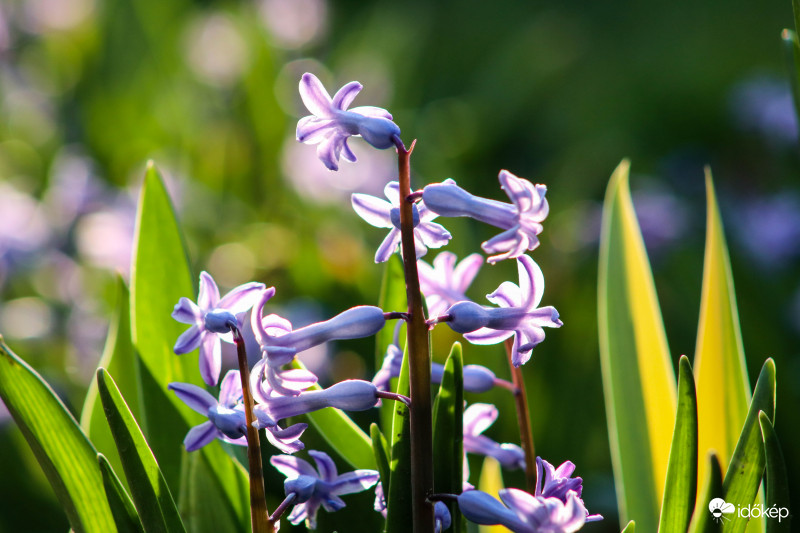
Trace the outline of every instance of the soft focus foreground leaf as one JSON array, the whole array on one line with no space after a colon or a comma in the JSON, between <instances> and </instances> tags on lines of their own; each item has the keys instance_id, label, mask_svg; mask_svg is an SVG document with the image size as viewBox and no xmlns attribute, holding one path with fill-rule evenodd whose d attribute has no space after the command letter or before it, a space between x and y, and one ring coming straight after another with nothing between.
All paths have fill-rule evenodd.
<instances>
[{"instance_id":1,"label":"soft focus foreground leaf","mask_svg":"<svg viewBox=\"0 0 800 533\"><path fill-rule=\"evenodd\" d=\"M661 533L685 531L689 525L696 500L698 464L697 425L697 403L694 378L687 356L681 356L679 364L678 405L667 473L665 482L659 527Z\"/></svg>"},{"instance_id":2,"label":"soft focus foreground leaf","mask_svg":"<svg viewBox=\"0 0 800 533\"><path fill-rule=\"evenodd\" d=\"M356 469L377 469L372 448L372 441L360 427L343 411L330 407L328 407L305 415L314 427L325 439L328 444L344 459ZM299 360L295 359L292 364L293 368L304 369L305 367ZM320 386L316 384L308 390L321 390Z\"/></svg>"},{"instance_id":3,"label":"soft focus foreground leaf","mask_svg":"<svg viewBox=\"0 0 800 533\"><path fill-rule=\"evenodd\" d=\"M102 368L97 371L98 390L111 431L117 446L126 476L129 481L132 496L146 532L178 532L184 529L177 507L157 462L146 440L111 376Z\"/></svg>"},{"instance_id":4,"label":"soft focus foreground leaf","mask_svg":"<svg viewBox=\"0 0 800 533\"><path fill-rule=\"evenodd\" d=\"M789 487L786 466L780 444L768 416L763 411L758 414L762 433L766 458L766 509L790 509ZM766 521L766 533L781 533L791 531L791 517L780 517L776 519L772 517Z\"/></svg>"},{"instance_id":5,"label":"soft focus foreground leaf","mask_svg":"<svg viewBox=\"0 0 800 533\"><path fill-rule=\"evenodd\" d=\"M756 385L741 435L734 451L723 482L724 501L739 506L747 506L754 502L760 485L766 462L759 420L759 412L763 411L770 421L774 420L775 408L775 366L772 359L767 359L763 366ZM748 521L739 519L724 523L723 530L727 533L738 533L745 530Z\"/></svg>"},{"instance_id":6,"label":"soft focus foreground leaf","mask_svg":"<svg viewBox=\"0 0 800 533\"><path fill-rule=\"evenodd\" d=\"M599 271L599 291L598 302L600 350L611 449L622 524L634 518L642 531L653 531L657 529L660 502L667 468L672 430L671 420L663 413L674 413L676 404L676 385L660 311L651 272L630 195L628 183L629 163L623 160L611 177L604 204Z\"/></svg>"},{"instance_id":7,"label":"soft focus foreground leaf","mask_svg":"<svg viewBox=\"0 0 800 533\"><path fill-rule=\"evenodd\" d=\"M404 312L408 310L405 280L402 262L398 254L393 254L387 262L384 271L378 303L378 307L386 311L397 311ZM394 324L388 325L376 334L375 338L376 342L375 367L376 371L380 368L389 346L393 343L396 327L401 327L398 337L399 347L404 349L406 338L404 334L404 321L398 321ZM393 417L393 409L392 402L384 402L379 409L380 415L380 426L385 433L391 430Z\"/></svg>"},{"instance_id":8,"label":"soft focus foreground leaf","mask_svg":"<svg viewBox=\"0 0 800 533\"><path fill-rule=\"evenodd\" d=\"M625 527L622 531L621 533L634 533L635 531L635 521L630 521Z\"/></svg>"},{"instance_id":9,"label":"soft focus foreground leaf","mask_svg":"<svg viewBox=\"0 0 800 533\"><path fill-rule=\"evenodd\" d=\"M479 480L478 489L489 494L494 497L498 498L499 491L504 488L501 465L498 461L491 457L487 456L484 460ZM503 533L508 531L505 527L498 525L488 526L479 524L478 529L479 533Z\"/></svg>"},{"instance_id":10,"label":"soft focus foreground leaf","mask_svg":"<svg viewBox=\"0 0 800 533\"><path fill-rule=\"evenodd\" d=\"M181 489L179 497L180 510L187 530L192 533L238 533L250 531L249 500L249 487L247 474L239 464L232 460L219 460L227 457L218 443L212 443L200 451L184 454Z\"/></svg>"},{"instance_id":11,"label":"soft focus foreground leaf","mask_svg":"<svg viewBox=\"0 0 800 533\"><path fill-rule=\"evenodd\" d=\"M390 472L390 466L388 444L376 423L370 424L370 433L372 440L373 451L380 476L381 482L385 488L389 486Z\"/></svg>"},{"instance_id":12,"label":"soft focus foreground leaf","mask_svg":"<svg viewBox=\"0 0 800 533\"><path fill-rule=\"evenodd\" d=\"M103 353L98 367L106 368L110 374L120 377L117 385L121 393L126 400L135 418L142 419L138 413L139 401L139 392L136 356L132 344L130 327L129 292L122 278L117 278L117 302L114 315L111 321ZM90 384L81 414L81 426L98 451L102 453L116 473L122 474L123 470L117 449L110 431L102 405L98 397L97 380L92 380Z\"/></svg>"},{"instance_id":13,"label":"soft focus foreground leaf","mask_svg":"<svg viewBox=\"0 0 800 533\"><path fill-rule=\"evenodd\" d=\"M97 452L72 416L50 387L32 368L10 351L0 336L0 396L19 427L51 484L65 512L73 530L77 533L91 532L104 533L116 531L114 520L106 498L101 472L97 462Z\"/></svg>"},{"instance_id":14,"label":"soft focus foreground leaf","mask_svg":"<svg viewBox=\"0 0 800 533\"><path fill-rule=\"evenodd\" d=\"M194 291L184 244L170 200L161 178L154 164L149 162L139 202L131 277L131 314L133 343L141 359L142 415L140 421L150 445L163 466L163 473L170 486L177 487L180 479L182 444L186 428L183 420L193 420L193 412L173 394L167 395L169 407L155 400L157 390L165 391L170 382L197 382L200 376L195 354L176 356L171 348L187 326L172 319L170 315L180 297L193 297Z\"/></svg>"},{"instance_id":15,"label":"soft focus foreground leaf","mask_svg":"<svg viewBox=\"0 0 800 533\"><path fill-rule=\"evenodd\" d=\"M410 413L408 407L403 402L392 402L394 410L394 416L392 425L390 466L391 470L389 491L387 497L388 512L386 533L407 533L412 530L411 471ZM408 353L406 349L403 356L401 373L398 380L397 393L408 396L410 392Z\"/></svg>"},{"instance_id":16,"label":"soft focus foreground leaf","mask_svg":"<svg viewBox=\"0 0 800 533\"><path fill-rule=\"evenodd\" d=\"M101 453L97 455L97 459L103 478L103 482L107 499L119 533L142 533L143 529L134 505L124 487L108 461L104 455Z\"/></svg>"},{"instance_id":17,"label":"soft focus foreground leaf","mask_svg":"<svg viewBox=\"0 0 800 533\"><path fill-rule=\"evenodd\" d=\"M800 113L800 42L795 31L784 29L781 34L788 62L789 71L794 73L790 77L795 114ZM795 14L797 14L796 0L792 2L795 7Z\"/></svg>"},{"instance_id":18,"label":"soft focus foreground leaf","mask_svg":"<svg viewBox=\"0 0 800 533\"><path fill-rule=\"evenodd\" d=\"M689 533L717 533L721 531L721 523L715 521L709 506L712 500L720 498L723 492L722 472L718 457L714 452L708 454L706 474L702 491L699 496L693 517L689 529Z\"/></svg>"},{"instance_id":19,"label":"soft focus foreground leaf","mask_svg":"<svg viewBox=\"0 0 800 533\"><path fill-rule=\"evenodd\" d=\"M463 384L463 361L461 343L455 342L445 363L444 372L438 393L435 400L433 416L434 489L435 493L460 494L463 482L463 407L464 403ZM454 502L446 502L450 509L454 533L460 532L462 522L458 505Z\"/></svg>"},{"instance_id":20,"label":"soft focus foreground leaf","mask_svg":"<svg viewBox=\"0 0 800 533\"><path fill-rule=\"evenodd\" d=\"M728 252L710 172L706 170L707 207L707 224L702 296L694 365L696 370L697 386L699 434L699 450L703 455L710 450L716 451L723 465L727 465L737 441L747 413L747 406L750 399L750 389L741 337ZM700 466L700 477L705 478L704 464Z\"/></svg>"}]
</instances>

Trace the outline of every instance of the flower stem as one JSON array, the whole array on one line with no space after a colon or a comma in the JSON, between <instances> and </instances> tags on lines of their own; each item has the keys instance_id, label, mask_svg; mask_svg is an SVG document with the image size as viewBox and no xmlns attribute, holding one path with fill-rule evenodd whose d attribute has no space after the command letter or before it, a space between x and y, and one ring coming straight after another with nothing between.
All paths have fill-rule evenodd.
<instances>
[{"instance_id":1,"label":"flower stem","mask_svg":"<svg viewBox=\"0 0 800 533\"><path fill-rule=\"evenodd\" d=\"M429 329L424 317L417 265L413 228L412 204L401 200L411 195L410 180L410 157L415 141L407 151L398 137L396 141L398 154L401 243L408 303L407 342L409 361L410 394L412 401L410 411L412 524L414 533L434 533L434 508L426 498L433 492L432 406L431 397L431 368L429 348Z\"/></svg>"},{"instance_id":2,"label":"flower stem","mask_svg":"<svg viewBox=\"0 0 800 533\"><path fill-rule=\"evenodd\" d=\"M297 495L295 492L291 492L279 505L276 509L272 516L270 516L269 521L273 524L278 521L292 503L297 499Z\"/></svg>"},{"instance_id":3,"label":"flower stem","mask_svg":"<svg viewBox=\"0 0 800 533\"><path fill-rule=\"evenodd\" d=\"M253 425L256 419L253 412L254 402L250 386L250 373L244 340L237 326L231 324L231 329L237 349L238 359L247 427L248 460L249 464L251 523L253 533L274 533L275 529L270 519L266 501L261 452L258 430Z\"/></svg>"},{"instance_id":4,"label":"flower stem","mask_svg":"<svg viewBox=\"0 0 800 533\"><path fill-rule=\"evenodd\" d=\"M513 336L504 342L507 354L512 377L512 381L514 388L514 396L520 434L520 438L521 446L524 450L526 466L526 486L527 490L530 494L534 494L537 484L537 474L535 458L536 458L526 391L521 367L515 367L512 362L513 348Z\"/></svg>"}]
</instances>

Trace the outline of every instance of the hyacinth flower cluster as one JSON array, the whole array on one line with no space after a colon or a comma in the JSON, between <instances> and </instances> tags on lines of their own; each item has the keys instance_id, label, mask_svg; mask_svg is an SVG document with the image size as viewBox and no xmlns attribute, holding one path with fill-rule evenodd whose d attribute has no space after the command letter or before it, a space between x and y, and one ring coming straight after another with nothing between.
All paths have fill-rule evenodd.
<instances>
[{"instance_id":1,"label":"hyacinth flower cluster","mask_svg":"<svg viewBox=\"0 0 800 533\"><path fill-rule=\"evenodd\" d=\"M370 225L390 230L374 254L376 263L387 262L396 252L402 258L408 305L403 311L363 305L350 308L327 320L296 328L285 317L266 311L277 290L257 282L244 283L222 297L212 277L202 272L197 303L184 296L175 306L172 317L191 326L175 342L176 355L199 349L199 374L207 386L220 388L217 396L192 383L172 383L169 387L183 402L208 419L190 430L183 443L189 452L218 441L248 447L253 531L275 531L285 511L290 522L316 529L318 509L334 512L346 506L341 496L375 487L375 510L386 516L392 501L387 492L388 482L377 470L359 469L340 475L332 458L322 451L308 450L317 468L295 454L305 449L302 438L309 425L293 419L331 406L344 411L367 411L386 399L401 402L408 410L412 452L410 456L411 523L414 533L442 532L451 527L455 509L478 524L500 524L518 532L575 531L597 515L588 515L581 499L581 479L569 477L574 469L568 461L556 470L535 455L521 366L530 361L535 347L545 339L544 327L563 326L555 307L541 305L545 282L541 268L525 253L537 247L548 209L544 188L503 170L498 177L510 203L473 196L450 179L412 191L410 183L410 157L414 144L407 149L388 110L367 106L348 108L363 87L357 82L348 83L331 97L317 77L307 72L300 80L300 94L311 115L302 118L297 125L297 141L317 145L317 156L330 171L338 170L340 159L356 162L348 141L358 136L377 149L395 148L398 154L398 180L385 184L384 199L356 192L352 196L353 210ZM495 405L474 402L463 411L463 458L461 494L433 494L431 386L446 381L447 367L429 360L429 331L444 323L473 345L505 344L512 381L502 379L482 364L466 364L461 371L464 392L483 393L499 385L513 393L520 430L520 443L498 443L484 433L501 414ZM369 337L381 331L389 320L397 320L382 363L372 380L349 379L321 388L316 375L295 362L299 353L331 341ZM465 295L485 260L476 252L459 262L454 254L442 251L429 265L423 259L431 248L442 248L452 238L448 230L433 219L466 216L504 230L481 245L489 264L508 259L518 263L518 282L505 281L487 298L494 306L476 304ZM527 491L509 488L500 492L501 503L470 485L467 453L493 458L505 468L525 470ZM284 500L271 516L266 509L259 435L261 431L281 455L273 454L269 462L285 476ZM223 369L221 353L230 344L235 345L239 369ZM393 390L406 364L409 376L408 397ZM258 347L257 361L251 368L246 347ZM405 339L399 338L405 324Z\"/></svg>"}]
</instances>

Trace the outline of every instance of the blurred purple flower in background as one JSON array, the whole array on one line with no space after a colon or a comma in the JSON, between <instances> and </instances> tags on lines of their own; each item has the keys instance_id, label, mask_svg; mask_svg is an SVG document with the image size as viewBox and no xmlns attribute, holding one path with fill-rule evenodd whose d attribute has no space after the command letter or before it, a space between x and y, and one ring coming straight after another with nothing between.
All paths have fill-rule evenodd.
<instances>
[{"instance_id":1,"label":"blurred purple flower in background","mask_svg":"<svg viewBox=\"0 0 800 533\"><path fill-rule=\"evenodd\" d=\"M456 265L457 256L450 252L440 252L433 262L433 267L423 261L418 261L418 268L421 290L425 296L428 309L429 317L436 317L444 313L448 307L460 301L469 300L466 296L465 292L474 279L483 263L483 257L479 254L471 254Z\"/></svg>"},{"instance_id":2,"label":"blurred purple flower in background","mask_svg":"<svg viewBox=\"0 0 800 533\"><path fill-rule=\"evenodd\" d=\"M729 109L734 121L742 130L755 132L762 136L768 143L776 147L794 147L798 137L798 122L791 91L790 83L786 80L763 76L757 76L741 82L734 86L729 97Z\"/></svg>"},{"instance_id":3,"label":"blurred purple flower in background","mask_svg":"<svg viewBox=\"0 0 800 533\"><path fill-rule=\"evenodd\" d=\"M500 444L482 434L487 429L495 422L498 416L498 410L493 404L476 403L471 405L463 412L463 443L465 453L473 453L495 458L506 469L525 469L524 451L517 445L509 443Z\"/></svg>"},{"instance_id":4,"label":"blurred purple flower in background","mask_svg":"<svg viewBox=\"0 0 800 533\"><path fill-rule=\"evenodd\" d=\"M376 251L375 262L380 263L387 261L393 253L397 250L401 240L399 183L393 180L385 186L384 193L389 201L384 200L370 195L355 193L351 198L353 208L360 217L373 226L381 228L390 228L390 231ZM416 254L418 259L427 253L427 247L439 248L447 244L451 237L450 233L442 226L437 223L432 222L438 215L429 210L423 203L412 205Z\"/></svg>"},{"instance_id":5,"label":"blurred purple flower in background","mask_svg":"<svg viewBox=\"0 0 800 533\"><path fill-rule=\"evenodd\" d=\"M743 222L734 228L736 236L757 264L766 269L778 269L788 267L791 260L800 257L800 196L792 192L785 192L771 196L742 200L737 210Z\"/></svg>"}]
</instances>

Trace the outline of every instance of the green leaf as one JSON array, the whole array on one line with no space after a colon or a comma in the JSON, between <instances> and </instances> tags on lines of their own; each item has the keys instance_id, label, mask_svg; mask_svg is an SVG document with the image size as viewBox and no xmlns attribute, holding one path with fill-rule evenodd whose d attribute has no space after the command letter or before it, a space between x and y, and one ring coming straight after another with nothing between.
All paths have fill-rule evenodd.
<instances>
[{"instance_id":1,"label":"green leaf","mask_svg":"<svg viewBox=\"0 0 800 533\"><path fill-rule=\"evenodd\" d=\"M766 461L759 420L759 411L763 411L770 420L774 420L775 408L775 366L772 359L767 359L763 366L756 385L746 420L726 473L723 484L724 501L738 506L747 506L754 502L759 488L765 467ZM723 525L724 533L737 533L743 531L747 524L747 520L731 520Z\"/></svg>"},{"instance_id":2,"label":"green leaf","mask_svg":"<svg viewBox=\"0 0 800 533\"><path fill-rule=\"evenodd\" d=\"M708 467L704 469L706 473L703 490L700 494L689 529L689 533L719 533L721 530L721 524L715 520L710 510L710 504L712 500L719 498L723 492L722 470L717 456L714 452L708 453Z\"/></svg>"},{"instance_id":3,"label":"green leaf","mask_svg":"<svg viewBox=\"0 0 800 533\"><path fill-rule=\"evenodd\" d=\"M501 465L498 461L491 457L487 456L484 460L479 479L478 489L489 494L498 499L499 491L504 488ZM508 531L504 526L496 525L487 526L479 524L478 529L479 533L504 533Z\"/></svg>"},{"instance_id":4,"label":"green leaf","mask_svg":"<svg viewBox=\"0 0 800 533\"><path fill-rule=\"evenodd\" d=\"M777 509L780 515L776 518L774 516L767 520L766 529L767 533L782 533L791 531L791 517L782 515L785 508L788 516L790 507L789 488L787 472L782 450L772 424L766 414L762 410L759 414L759 421L762 433L766 458L766 509Z\"/></svg>"},{"instance_id":5,"label":"green leaf","mask_svg":"<svg viewBox=\"0 0 800 533\"><path fill-rule=\"evenodd\" d=\"M622 524L633 518L644 532L657 530L659 510L667 468L672 432L671 420L663 413L674 413L676 408L676 385L654 283L631 199L628 183L629 163L624 159L611 177L604 204L599 271L598 311L601 361L612 457Z\"/></svg>"},{"instance_id":6,"label":"green leaf","mask_svg":"<svg viewBox=\"0 0 800 533\"><path fill-rule=\"evenodd\" d=\"M98 390L110 428L118 449L135 504L146 532L176 532L185 531L176 505L157 462L146 440L111 376L102 368L97 371Z\"/></svg>"},{"instance_id":7,"label":"green leaf","mask_svg":"<svg viewBox=\"0 0 800 533\"><path fill-rule=\"evenodd\" d=\"M784 29L781 34L788 62L789 72L793 73L790 77L796 117L800 111L800 42L795 31ZM797 4L796 0L792 2L796 16L798 12Z\"/></svg>"},{"instance_id":8,"label":"green leaf","mask_svg":"<svg viewBox=\"0 0 800 533\"><path fill-rule=\"evenodd\" d=\"M119 533L143 533L143 529L134 505L124 487L109 462L104 455L101 453L97 455L97 459L103 478L103 482L107 499Z\"/></svg>"},{"instance_id":9,"label":"green leaf","mask_svg":"<svg viewBox=\"0 0 800 533\"><path fill-rule=\"evenodd\" d=\"M77 533L104 533L116 531L114 521L103 487L102 475L96 458L97 452L70 413L48 384L26 363L10 351L0 336L0 396L23 434L53 488L56 495L65 511L72 528Z\"/></svg>"},{"instance_id":10,"label":"green leaf","mask_svg":"<svg viewBox=\"0 0 800 533\"><path fill-rule=\"evenodd\" d=\"M461 343L455 342L445 363L443 375L438 394L435 399L433 417L434 491L438 493L460 494L463 482L463 407L464 403L463 384L463 361ZM446 502L450 508L454 533L459 533L462 522L458 505L454 502Z\"/></svg>"},{"instance_id":11,"label":"green leaf","mask_svg":"<svg viewBox=\"0 0 800 533\"><path fill-rule=\"evenodd\" d=\"M131 310L133 343L140 357L141 398L142 404L140 421L148 441L163 467L163 472L170 486L177 487L180 480L182 446L185 430L185 420L192 420L195 414L173 394L167 396L171 408L166 408L163 403L153 401L156 390L164 391L170 382L197 382L199 375L197 357L193 354L176 356L172 349L176 340L187 327L170 318L173 307L181 298L195 295L183 240L170 199L155 165L151 162L148 164L138 210L131 281Z\"/></svg>"},{"instance_id":12,"label":"green leaf","mask_svg":"<svg viewBox=\"0 0 800 533\"><path fill-rule=\"evenodd\" d=\"M390 484L387 499L388 512L386 533L407 533L412 530L411 471L410 415L408 407L403 402L392 402L394 410L391 439ZM408 396L410 391L408 353L406 349L403 356L402 365L397 387L397 393Z\"/></svg>"},{"instance_id":13,"label":"green leaf","mask_svg":"<svg viewBox=\"0 0 800 533\"><path fill-rule=\"evenodd\" d=\"M135 418L141 418L138 412L139 402L139 389L136 356L132 343L130 327L129 292L122 278L117 278L117 301L114 315L111 321L103 354L97 367L104 367L113 375L119 376L118 386L121 394L125 397ZM89 387L81 414L81 426L99 452L103 454L115 472L123 473L123 468L100 401L98 397L97 382L92 380Z\"/></svg>"},{"instance_id":14,"label":"green leaf","mask_svg":"<svg viewBox=\"0 0 800 533\"><path fill-rule=\"evenodd\" d=\"M706 169L707 211L706 241L701 306L694 363L697 379L699 437L698 441L700 454L704 454L711 450L716 451L723 465L727 465L747 414L747 406L750 399L750 391L735 299L734 288L726 242L710 171ZM700 478L705 477L704 465L700 466Z\"/></svg>"},{"instance_id":15,"label":"green leaf","mask_svg":"<svg viewBox=\"0 0 800 533\"><path fill-rule=\"evenodd\" d=\"M660 533L686 531L689 524L696 501L698 464L697 425L697 403L694 379L689 361L686 356L681 356L679 363L678 404L668 467L664 490L659 527Z\"/></svg>"},{"instance_id":16,"label":"green leaf","mask_svg":"<svg viewBox=\"0 0 800 533\"><path fill-rule=\"evenodd\" d=\"M398 311L405 312L408 308L404 273L402 261L398 254L393 254L386 263L378 303L378 307L387 311ZM397 327L402 328L398 333L399 348L404 349L406 339L402 320L397 323L388 325L375 335L376 345L375 361L377 370L381 367L389 345L393 344L394 334ZM380 417L380 426L385 433L391 430L393 415L393 409L392 402L384 402L379 409ZM393 378L390 382L396 381Z\"/></svg>"},{"instance_id":17,"label":"green leaf","mask_svg":"<svg viewBox=\"0 0 800 533\"><path fill-rule=\"evenodd\" d=\"M331 406L323 409L304 415L332 448L353 467L359 469L377 469L372 448L372 441L360 427L342 411ZM293 368L305 369L304 365L296 358L292 363ZM309 390L321 390L320 386L315 384Z\"/></svg>"},{"instance_id":18,"label":"green leaf","mask_svg":"<svg viewBox=\"0 0 800 533\"><path fill-rule=\"evenodd\" d=\"M630 521L625 527L622 531L621 533L634 533L635 531L635 521Z\"/></svg>"},{"instance_id":19,"label":"green leaf","mask_svg":"<svg viewBox=\"0 0 800 533\"><path fill-rule=\"evenodd\" d=\"M388 444L385 438L381 432L377 424L374 423L370 425L370 434L372 441L372 445L375 458L381 481L384 487L389 487L389 482L391 469L390 468Z\"/></svg>"}]
</instances>

